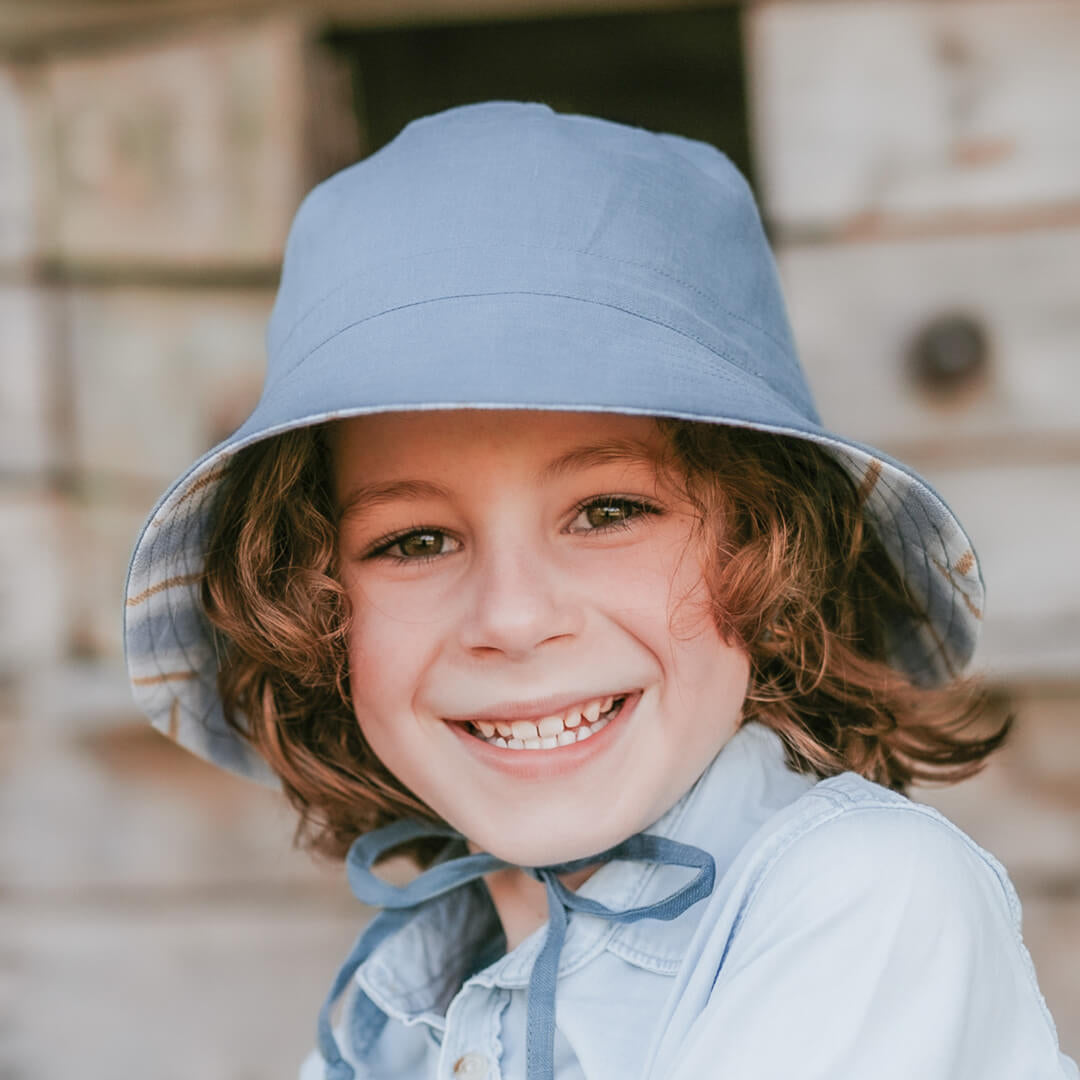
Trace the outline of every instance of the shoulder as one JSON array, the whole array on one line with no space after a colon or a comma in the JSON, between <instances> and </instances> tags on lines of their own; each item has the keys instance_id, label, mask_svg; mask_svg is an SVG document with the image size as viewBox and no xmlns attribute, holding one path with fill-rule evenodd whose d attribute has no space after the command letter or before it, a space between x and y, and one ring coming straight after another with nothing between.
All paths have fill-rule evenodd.
<instances>
[{"instance_id":1,"label":"shoulder","mask_svg":"<svg viewBox=\"0 0 1080 1080\"><path fill-rule=\"evenodd\" d=\"M818 783L766 822L753 841L728 910L734 920L714 925L687 973L687 1007L677 1077L725 1073L742 1077L809 1076L985 1080L1021 1076L1076 1076L1058 1052L1056 1034L1021 938L1017 897L1001 865L940 813L854 775L848 774Z\"/></svg>"},{"instance_id":2,"label":"shoulder","mask_svg":"<svg viewBox=\"0 0 1080 1080\"><path fill-rule=\"evenodd\" d=\"M993 856L939 812L850 772L816 784L777 821L743 898L742 919L765 907L773 917L793 905L804 922L816 915L824 919L843 911L855 930L862 918L878 928L890 917L910 922L921 914L941 925L951 920L967 926L973 918L988 919L1018 936L1020 927L1020 902L1004 868Z\"/></svg>"},{"instance_id":3,"label":"shoulder","mask_svg":"<svg viewBox=\"0 0 1080 1080\"><path fill-rule=\"evenodd\" d=\"M902 888L912 901L922 894L928 902L948 897L953 904L978 899L1001 908L1010 923L1020 927L1020 904L1006 871L996 859L939 812L850 772L816 784L791 807L794 811L773 835L767 856L759 866L748 901L760 892L774 892L781 887L797 887L800 894L817 894L823 899L886 893Z\"/></svg>"},{"instance_id":4,"label":"shoulder","mask_svg":"<svg viewBox=\"0 0 1080 1080\"><path fill-rule=\"evenodd\" d=\"M851 773L819 782L796 802L803 804L777 828L746 889L729 943L728 962L732 971L783 944L803 956L829 957L848 971L895 968L899 962L913 973L934 971L948 980L967 981L976 973L992 983L1006 978L1045 1008L1029 953L1022 942L1020 902L1004 868L993 856L939 812Z\"/></svg>"}]
</instances>

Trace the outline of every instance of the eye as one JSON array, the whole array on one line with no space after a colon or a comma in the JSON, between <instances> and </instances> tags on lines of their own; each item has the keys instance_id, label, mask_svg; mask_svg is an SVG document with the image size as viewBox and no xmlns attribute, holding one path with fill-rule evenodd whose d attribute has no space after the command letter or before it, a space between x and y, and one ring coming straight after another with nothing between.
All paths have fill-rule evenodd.
<instances>
[{"instance_id":1,"label":"eye","mask_svg":"<svg viewBox=\"0 0 1080 1080\"><path fill-rule=\"evenodd\" d=\"M446 533L438 529L424 527L381 539L364 558L375 558L384 557L400 563L422 563L458 550L460 544Z\"/></svg>"},{"instance_id":2,"label":"eye","mask_svg":"<svg viewBox=\"0 0 1080 1080\"><path fill-rule=\"evenodd\" d=\"M577 514L571 528L572 532L587 533L605 532L616 529L630 528L634 520L645 516L661 514L660 509L641 500L615 496L601 496L591 498L579 504L576 508ZM585 528L579 527L584 520Z\"/></svg>"}]
</instances>

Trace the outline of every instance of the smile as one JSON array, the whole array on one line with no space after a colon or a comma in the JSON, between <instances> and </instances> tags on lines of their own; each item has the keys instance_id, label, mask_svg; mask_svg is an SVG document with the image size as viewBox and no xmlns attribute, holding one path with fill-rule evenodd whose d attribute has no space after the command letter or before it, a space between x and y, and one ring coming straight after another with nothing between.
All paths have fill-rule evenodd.
<instances>
[{"instance_id":1,"label":"smile","mask_svg":"<svg viewBox=\"0 0 1080 1080\"><path fill-rule=\"evenodd\" d=\"M466 728L471 734L492 746L517 750L532 750L551 749L583 741L600 730L618 715L629 694L588 700L560 712L534 720L494 721L466 721Z\"/></svg>"}]
</instances>

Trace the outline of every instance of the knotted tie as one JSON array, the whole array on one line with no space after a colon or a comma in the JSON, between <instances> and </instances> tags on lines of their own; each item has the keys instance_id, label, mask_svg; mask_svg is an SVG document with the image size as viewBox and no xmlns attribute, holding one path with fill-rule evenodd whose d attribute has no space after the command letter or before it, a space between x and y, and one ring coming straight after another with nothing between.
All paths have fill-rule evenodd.
<instances>
[{"instance_id":1,"label":"knotted tie","mask_svg":"<svg viewBox=\"0 0 1080 1080\"><path fill-rule=\"evenodd\" d=\"M554 1080L555 991L559 957L567 929L568 911L573 910L619 922L633 922L643 918L671 920L711 893L715 878L715 862L707 851L663 837L641 832L599 854L549 866L523 869L546 886L549 920L544 943L531 972L527 1001L526 1055L528 1080ZM318 1047L327 1066L326 1080L354 1080L354 1070L342 1057L333 1033L330 1012L357 970L379 944L411 920L424 903L496 870L514 865L487 853L473 853L435 864L402 888L383 882L370 871L373 863L386 852L420 836L465 839L451 827L404 819L359 837L350 848L346 863L350 888L360 902L383 909L363 931L335 979L318 1019ZM556 876L612 859L638 860L697 869L698 873L686 885L653 904L617 911L567 889Z\"/></svg>"}]
</instances>

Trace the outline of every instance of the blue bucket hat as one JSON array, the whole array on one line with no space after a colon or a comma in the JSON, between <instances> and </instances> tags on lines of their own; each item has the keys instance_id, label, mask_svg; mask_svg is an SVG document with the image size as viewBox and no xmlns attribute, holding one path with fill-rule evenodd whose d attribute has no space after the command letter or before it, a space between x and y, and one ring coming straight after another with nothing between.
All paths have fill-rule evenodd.
<instances>
[{"instance_id":1,"label":"blue bucket hat","mask_svg":"<svg viewBox=\"0 0 1080 1080\"><path fill-rule=\"evenodd\" d=\"M156 727L196 754L236 772L277 784L267 765L225 722L218 693L214 636L198 601L208 519L216 488L236 450L278 433L336 418L403 409L514 408L620 412L729 424L801 438L822 445L850 474L864 497L864 510L930 621L918 630L895 628L890 661L922 685L938 683L962 671L974 651L983 603L982 577L970 542L946 503L914 471L874 449L823 428L797 358L773 261L750 188L726 155L706 143L584 116L558 114L540 103L491 102L450 109L412 122L382 149L317 186L302 202L291 229L268 333L267 371L261 399L242 426L193 465L165 492L140 533L126 585L125 650L135 698Z\"/></svg>"}]
</instances>

